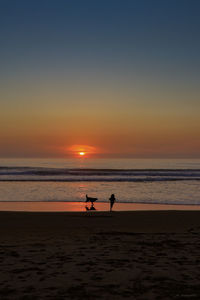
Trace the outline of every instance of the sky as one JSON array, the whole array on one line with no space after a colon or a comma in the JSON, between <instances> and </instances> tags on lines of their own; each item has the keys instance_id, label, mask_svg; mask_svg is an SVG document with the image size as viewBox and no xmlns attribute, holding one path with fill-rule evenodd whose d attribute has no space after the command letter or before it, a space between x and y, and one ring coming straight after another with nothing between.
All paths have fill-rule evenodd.
<instances>
[{"instance_id":1,"label":"sky","mask_svg":"<svg viewBox=\"0 0 200 300\"><path fill-rule=\"evenodd\" d=\"M161 158L200 158L200 123L199 119L200 105L200 0L39 0L0 0L0 157L73 157L78 150L88 152L88 157Z\"/></svg>"}]
</instances>

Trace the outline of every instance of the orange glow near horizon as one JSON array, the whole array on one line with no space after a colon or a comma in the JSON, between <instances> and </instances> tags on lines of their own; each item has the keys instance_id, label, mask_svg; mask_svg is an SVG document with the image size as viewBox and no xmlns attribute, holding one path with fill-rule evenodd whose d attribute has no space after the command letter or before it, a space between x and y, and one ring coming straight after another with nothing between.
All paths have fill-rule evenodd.
<instances>
[{"instance_id":1,"label":"orange glow near horizon","mask_svg":"<svg viewBox=\"0 0 200 300\"><path fill-rule=\"evenodd\" d=\"M90 157L90 155L96 153L96 148L92 146L86 145L74 145L67 149L72 153L73 156L80 157Z\"/></svg>"}]
</instances>

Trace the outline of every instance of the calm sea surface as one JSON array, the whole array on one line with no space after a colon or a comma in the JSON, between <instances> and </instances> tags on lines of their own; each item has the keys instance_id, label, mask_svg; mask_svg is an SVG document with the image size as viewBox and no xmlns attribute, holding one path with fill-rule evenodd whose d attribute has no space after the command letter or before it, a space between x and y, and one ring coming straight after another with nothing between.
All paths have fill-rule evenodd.
<instances>
[{"instance_id":1,"label":"calm sea surface","mask_svg":"<svg viewBox=\"0 0 200 300\"><path fill-rule=\"evenodd\" d=\"M98 197L99 202L107 202L110 195L114 193L118 202L148 203L169 204L200 204L200 159L187 160L179 159L94 159L81 158L79 159L17 159L0 159L0 201L67 201L85 201L85 195Z\"/></svg>"}]
</instances>

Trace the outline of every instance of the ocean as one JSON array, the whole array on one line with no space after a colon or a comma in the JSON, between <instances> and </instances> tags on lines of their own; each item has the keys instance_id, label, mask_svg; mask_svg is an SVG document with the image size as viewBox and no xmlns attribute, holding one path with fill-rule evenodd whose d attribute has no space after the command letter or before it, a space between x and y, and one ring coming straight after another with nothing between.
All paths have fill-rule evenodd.
<instances>
[{"instance_id":1,"label":"ocean","mask_svg":"<svg viewBox=\"0 0 200 300\"><path fill-rule=\"evenodd\" d=\"M125 203L140 203L200 205L200 159L99 159L78 158L74 159L0 159L0 201L5 202L15 201L28 202L32 201L51 202L84 202L86 193L92 197L97 197L99 202L107 202L111 194L114 193L118 202Z\"/></svg>"}]
</instances>

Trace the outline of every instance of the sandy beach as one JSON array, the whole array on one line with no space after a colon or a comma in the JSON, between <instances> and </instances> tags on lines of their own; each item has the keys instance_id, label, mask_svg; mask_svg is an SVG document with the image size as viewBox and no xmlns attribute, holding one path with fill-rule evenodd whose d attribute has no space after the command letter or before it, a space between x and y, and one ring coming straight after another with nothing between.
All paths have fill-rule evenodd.
<instances>
[{"instance_id":1,"label":"sandy beach","mask_svg":"<svg viewBox=\"0 0 200 300\"><path fill-rule=\"evenodd\" d=\"M1 269L0 284L0 299L6 299L152 299L200 299L200 293L199 281L200 273L200 211L130 211L128 212L60 212L56 213L34 212L0 212L0 265Z\"/></svg>"}]
</instances>

